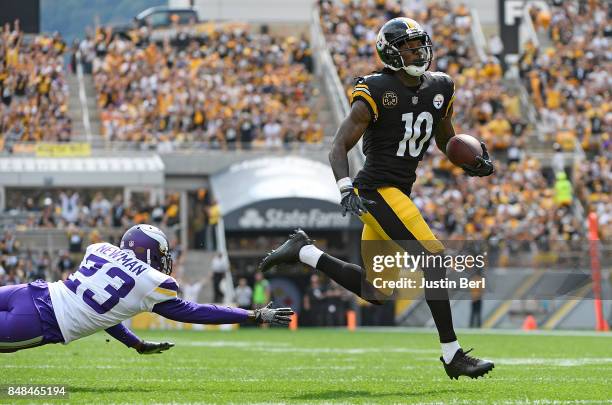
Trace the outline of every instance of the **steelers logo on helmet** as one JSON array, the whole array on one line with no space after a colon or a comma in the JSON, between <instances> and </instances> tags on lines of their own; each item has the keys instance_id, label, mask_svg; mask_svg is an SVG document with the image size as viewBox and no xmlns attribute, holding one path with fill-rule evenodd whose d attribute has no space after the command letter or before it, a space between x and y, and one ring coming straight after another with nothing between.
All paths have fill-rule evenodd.
<instances>
[{"instance_id":1,"label":"steelers logo on helmet","mask_svg":"<svg viewBox=\"0 0 612 405\"><path fill-rule=\"evenodd\" d=\"M384 24L377 35L376 46L378 55L385 67L394 71L403 70L410 75L420 77L430 66L433 57L432 44L431 40L427 32L415 21L411 19L403 17L399 17L391 20ZM407 46L408 42L411 46Z\"/></svg>"}]
</instances>

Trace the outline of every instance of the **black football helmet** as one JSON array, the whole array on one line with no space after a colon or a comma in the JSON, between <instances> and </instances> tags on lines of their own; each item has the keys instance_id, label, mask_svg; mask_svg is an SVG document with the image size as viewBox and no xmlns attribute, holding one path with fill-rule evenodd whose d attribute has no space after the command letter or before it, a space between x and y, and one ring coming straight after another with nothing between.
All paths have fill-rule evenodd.
<instances>
[{"instance_id":1,"label":"black football helmet","mask_svg":"<svg viewBox=\"0 0 612 405\"><path fill-rule=\"evenodd\" d=\"M433 57L432 42L427 32L415 21L409 18L401 17L390 20L382 26L377 36L376 46L377 52L381 60L385 67L395 71L402 69L412 76L421 76L429 69ZM404 63L402 53L414 52L416 50L420 56L420 58L408 65ZM414 48L405 49L400 52L399 48L404 42L412 40L421 40L421 45Z\"/></svg>"}]
</instances>

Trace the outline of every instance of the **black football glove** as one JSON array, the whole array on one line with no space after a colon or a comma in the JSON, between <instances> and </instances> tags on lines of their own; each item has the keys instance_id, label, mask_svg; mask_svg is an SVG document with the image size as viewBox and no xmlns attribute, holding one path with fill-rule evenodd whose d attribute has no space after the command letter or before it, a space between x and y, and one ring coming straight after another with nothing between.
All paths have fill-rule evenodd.
<instances>
[{"instance_id":1,"label":"black football glove","mask_svg":"<svg viewBox=\"0 0 612 405\"><path fill-rule=\"evenodd\" d=\"M483 155L475 158L477 162L476 166L470 166L465 164L461 166L462 168L468 176L486 177L494 173L494 166L489 156L485 143L481 141L481 146L483 151Z\"/></svg>"},{"instance_id":2,"label":"black football glove","mask_svg":"<svg viewBox=\"0 0 612 405\"><path fill-rule=\"evenodd\" d=\"M353 215L361 216L363 214L367 213L368 211L366 206L376 204L376 202L363 198L356 194L352 186L340 190L341 192L341 204L343 208L342 216L346 216L347 212Z\"/></svg>"},{"instance_id":3,"label":"black football glove","mask_svg":"<svg viewBox=\"0 0 612 405\"><path fill-rule=\"evenodd\" d=\"M255 322L261 324L266 323L285 326L289 325L292 316L295 312L290 308L272 308L272 302L260 309L254 310Z\"/></svg>"},{"instance_id":4,"label":"black football glove","mask_svg":"<svg viewBox=\"0 0 612 405\"><path fill-rule=\"evenodd\" d=\"M169 349L174 346L174 343L166 342L159 343L153 342L141 341L135 348L139 354L144 354L144 355L160 353Z\"/></svg>"}]
</instances>

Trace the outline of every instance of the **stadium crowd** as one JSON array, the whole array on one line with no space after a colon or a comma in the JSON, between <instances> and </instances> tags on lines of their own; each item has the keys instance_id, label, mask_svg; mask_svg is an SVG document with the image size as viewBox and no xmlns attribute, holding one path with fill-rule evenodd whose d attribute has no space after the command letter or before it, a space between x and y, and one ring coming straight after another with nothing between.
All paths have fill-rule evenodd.
<instances>
[{"instance_id":1,"label":"stadium crowd","mask_svg":"<svg viewBox=\"0 0 612 405\"><path fill-rule=\"evenodd\" d=\"M164 200L156 204L152 204L144 198L132 198L128 201L124 201L123 195L117 192L111 200L102 191L94 192L83 190L81 194L74 190L42 190L39 192L27 193L10 196L10 206L7 211L9 217L20 218L15 224L20 229L46 228L61 229L67 229L71 227L90 228L119 228L124 229L134 224L141 223L149 223L163 227L174 227L179 221L179 207L178 194L174 193L167 194Z\"/></svg>"},{"instance_id":2,"label":"stadium crowd","mask_svg":"<svg viewBox=\"0 0 612 405\"><path fill-rule=\"evenodd\" d=\"M438 236L447 240L462 239L487 240L493 238L500 240L573 240L583 236L582 226L571 210L572 194L568 199L562 197L546 179L537 160L528 158L518 162L506 163L498 162L496 175L485 178L471 178L437 169L435 174L423 167L413 190L413 199L427 221ZM453 187L448 187L449 182L453 182Z\"/></svg>"},{"instance_id":3,"label":"stadium crowd","mask_svg":"<svg viewBox=\"0 0 612 405\"><path fill-rule=\"evenodd\" d=\"M67 45L59 34L48 35L42 34L30 37L23 34L18 19L12 25L6 22L0 34L0 150L11 152L15 144L21 142L36 142L40 141L67 142L71 137L72 123L67 113L68 91L65 77L63 56Z\"/></svg>"},{"instance_id":4,"label":"stadium crowd","mask_svg":"<svg viewBox=\"0 0 612 405\"><path fill-rule=\"evenodd\" d=\"M610 136L612 125L612 116L610 110L610 89L612 82L612 55L610 51L610 39L612 28L609 23L612 6L609 2L591 1L582 1L576 2L566 1L556 5L551 5L551 11L532 7L531 14L536 29L546 37L549 44L538 48L531 42L527 44L519 62L520 74L529 90L534 104L543 122L547 125L556 141L567 151L573 151L579 141L585 151L594 153L610 151Z\"/></svg>"},{"instance_id":5,"label":"stadium crowd","mask_svg":"<svg viewBox=\"0 0 612 405\"><path fill-rule=\"evenodd\" d=\"M311 97L315 91L312 80L312 61L308 42L305 38L273 36L262 29L260 33L250 33L245 25L227 24L212 28L178 27L176 37L154 42L147 27L131 32L129 36L114 35L110 28L98 28L94 38L88 40L95 51L93 70L104 136L110 141L128 141L165 150L172 149L184 143L209 148L233 149L240 148L280 148L294 142L316 143L322 139L322 129L312 108Z\"/></svg>"},{"instance_id":6,"label":"stadium crowd","mask_svg":"<svg viewBox=\"0 0 612 405\"><path fill-rule=\"evenodd\" d=\"M593 212L597 214L599 225L599 236L601 240L608 241L612 241L612 167L609 156L599 156L594 159L582 162L576 165L574 177L577 192L588 212Z\"/></svg>"},{"instance_id":7,"label":"stadium crowd","mask_svg":"<svg viewBox=\"0 0 612 405\"><path fill-rule=\"evenodd\" d=\"M548 10L532 6L530 12L535 28L550 43L545 49L538 49L529 42L520 60L520 72L532 94L532 99L543 121L548 125L555 140L562 150L573 152L578 142L588 157L575 164L573 178L576 191L588 213L595 212L599 218L600 238L607 241L612 240L612 229L610 192L612 188L612 176L610 171L612 116L610 109L610 94L612 59L610 48L612 3L592 1L554 2Z\"/></svg>"},{"instance_id":8,"label":"stadium crowd","mask_svg":"<svg viewBox=\"0 0 612 405\"><path fill-rule=\"evenodd\" d=\"M75 268L75 258L66 250L59 251L52 254L48 251L36 251L22 248L21 243L16 236L11 230L5 229L0 239L0 286L18 284L40 279L53 280L65 279Z\"/></svg>"}]
</instances>

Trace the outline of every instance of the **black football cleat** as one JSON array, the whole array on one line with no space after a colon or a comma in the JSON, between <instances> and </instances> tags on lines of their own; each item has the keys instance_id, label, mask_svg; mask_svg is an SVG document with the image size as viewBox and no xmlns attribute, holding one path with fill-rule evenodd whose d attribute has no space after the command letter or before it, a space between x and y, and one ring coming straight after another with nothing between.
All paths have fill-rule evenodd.
<instances>
[{"instance_id":1,"label":"black football cleat","mask_svg":"<svg viewBox=\"0 0 612 405\"><path fill-rule=\"evenodd\" d=\"M301 248L306 245L314 243L303 230L297 229L282 245L268 253L259 265L259 269L264 272L279 264L299 262L299 253Z\"/></svg>"},{"instance_id":2,"label":"black football cleat","mask_svg":"<svg viewBox=\"0 0 612 405\"><path fill-rule=\"evenodd\" d=\"M465 352L460 348L455 354L452 360L449 364L445 363L444 359L440 357L447 375L452 379L458 379L460 375L468 376L473 379L483 376L494 368L494 362L479 359L468 355L473 349L471 349Z\"/></svg>"}]
</instances>

